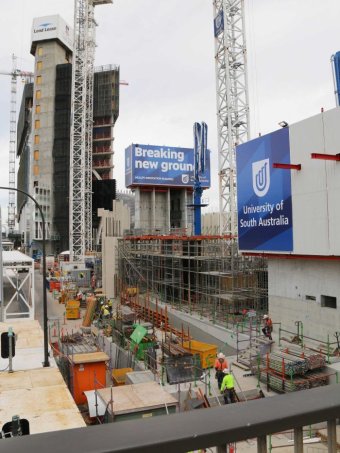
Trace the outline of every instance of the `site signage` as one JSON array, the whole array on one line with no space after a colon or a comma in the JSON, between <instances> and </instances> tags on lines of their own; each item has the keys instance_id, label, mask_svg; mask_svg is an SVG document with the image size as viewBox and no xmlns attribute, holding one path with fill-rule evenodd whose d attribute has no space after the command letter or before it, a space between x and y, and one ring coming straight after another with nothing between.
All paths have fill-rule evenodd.
<instances>
[{"instance_id":1,"label":"site signage","mask_svg":"<svg viewBox=\"0 0 340 453\"><path fill-rule=\"evenodd\" d=\"M72 51L73 45L73 31L65 21L58 15L53 15L51 16L47 16L36 18L34 18L32 28L32 43L37 41L41 41L53 39L58 39Z\"/></svg>"},{"instance_id":2,"label":"site signage","mask_svg":"<svg viewBox=\"0 0 340 453\"><path fill-rule=\"evenodd\" d=\"M291 177L290 170L285 170L273 167L273 163L290 163L289 128L283 128L275 132L237 146L236 151L237 177L238 238L240 250L255 251L270 251L287 252L293 250L292 207L291 190Z\"/></svg>"},{"instance_id":3,"label":"site signage","mask_svg":"<svg viewBox=\"0 0 340 453\"><path fill-rule=\"evenodd\" d=\"M142 185L155 185L183 187L194 187L194 152L192 148L184 148L163 146L132 144L125 150L125 175L126 187ZM206 155L204 172L200 176L201 186L204 188L210 188L210 152L208 151Z\"/></svg>"},{"instance_id":4,"label":"site signage","mask_svg":"<svg viewBox=\"0 0 340 453\"><path fill-rule=\"evenodd\" d=\"M224 22L223 9L221 9L214 19L214 33L215 39L224 29Z\"/></svg>"}]
</instances>

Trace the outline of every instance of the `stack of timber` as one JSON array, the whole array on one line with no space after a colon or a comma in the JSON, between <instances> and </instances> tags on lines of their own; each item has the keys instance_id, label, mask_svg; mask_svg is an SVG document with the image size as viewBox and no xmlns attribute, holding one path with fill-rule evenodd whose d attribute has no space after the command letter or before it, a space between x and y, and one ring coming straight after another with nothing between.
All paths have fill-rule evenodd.
<instances>
[{"instance_id":1,"label":"stack of timber","mask_svg":"<svg viewBox=\"0 0 340 453\"><path fill-rule=\"evenodd\" d=\"M86 299L86 310L82 325L84 327L88 327L90 326L93 319L94 315L97 305L97 300L95 297L91 296Z\"/></svg>"}]
</instances>

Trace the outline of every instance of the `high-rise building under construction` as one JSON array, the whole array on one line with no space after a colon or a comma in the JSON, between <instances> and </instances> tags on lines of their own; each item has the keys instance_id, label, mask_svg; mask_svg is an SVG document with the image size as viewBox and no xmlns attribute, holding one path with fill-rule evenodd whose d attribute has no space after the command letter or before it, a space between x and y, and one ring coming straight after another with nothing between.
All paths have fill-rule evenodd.
<instances>
[{"instance_id":1,"label":"high-rise building under construction","mask_svg":"<svg viewBox=\"0 0 340 453\"><path fill-rule=\"evenodd\" d=\"M69 192L70 148L72 71L72 30L59 15L33 19L31 52L34 57L34 83L25 85L18 123L17 154L20 159L18 174L18 188L28 192L39 202L45 216L47 253L55 253L69 248ZM107 65L96 69L94 78L93 133L93 172L98 182L94 187L94 191L101 189L103 183L112 190L112 199L115 198L115 187L112 179L113 159L113 127L119 115L119 70L117 66ZM26 251L32 254L41 248L42 234L42 221L39 211L25 196L19 193L17 200L17 208L20 231L23 232ZM102 207L98 203L94 203L94 207Z\"/></svg>"}]
</instances>

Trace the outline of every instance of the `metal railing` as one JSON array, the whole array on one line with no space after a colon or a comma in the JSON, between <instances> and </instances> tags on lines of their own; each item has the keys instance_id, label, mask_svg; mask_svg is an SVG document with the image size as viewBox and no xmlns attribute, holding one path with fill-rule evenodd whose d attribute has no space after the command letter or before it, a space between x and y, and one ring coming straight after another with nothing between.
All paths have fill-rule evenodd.
<instances>
[{"instance_id":1,"label":"metal railing","mask_svg":"<svg viewBox=\"0 0 340 453\"><path fill-rule=\"evenodd\" d=\"M202 448L217 447L217 453L227 452L227 444L257 438L257 453L267 453L267 435L294 429L294 453L303 453L303 426L327 421L327 440L329 453L337 453L336 421L340 416L340 389L337 385L302 391L282 396L277 396L230 405L142 419L119 422L103 425L33 435L2 440L6 453L35 453L39 451L47 451L51 453L79 452L134 453L182 453Z\"/></svg>"}]
</instances>

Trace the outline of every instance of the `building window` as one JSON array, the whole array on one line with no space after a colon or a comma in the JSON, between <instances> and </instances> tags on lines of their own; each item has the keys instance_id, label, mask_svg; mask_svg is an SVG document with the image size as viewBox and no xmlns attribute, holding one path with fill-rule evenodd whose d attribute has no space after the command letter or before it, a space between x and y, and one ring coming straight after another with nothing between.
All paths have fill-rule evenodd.
<instances>
[{"instance_id":1,"label":"building window","mask_svg":"<svg viewBox=\"0 0 340 453\"><path fill-rule=\"evenodd\" d=\"M39 135L35 135L34 138L34 143L36 144L40 144L40 136Z\"/></svg>"},{"instance_id":2,"label":"building window","mask_svg":"<svg viewBox=\"0 0 340 453\"><path fill-rule=\"evenodd\" d=\"M33 172L34 176L38 176L39 174L39 165L34 165L33 168Z\"/></svg>"},{"instance_id":3,"label":"building window","mask_svg":"<svg viewBox=\"0 0 340 453\"><path fill-rule=\"evenodd\" d=\"M336 297L321 295L321 306L323 307L332 308L336 309L337 307L337 301Z\"/></svg>"},{"instance_id":4,"label":"building window","mask_svg":"<svg viewBox=\"0 0 340 453\"><path fill-rule=\"evenodd\" d=\"M315 296L307 295L305 297L306 300L316 301L316 297Z\"/></svg>"},{"instance_id":5,"label":"building window","mask_svg":"<svg viewBox=\"0 0 340 453\"><path fill-rule=\"evenodd\" d=\"M40 124L40 119L36 119L38 120L35 120L35 129L39 129L41 127Z\"/></svg>"},{"instance_id":6,"label":"building window","mask_svg":"<svg viewBox=\"0 0 340 453\"><path fill-rule=\"evenodd\" d=\"M37 100L41 99L41 90L37 90L36 93L36 99L39 99Z\"/></svg>"},{"instance_id":7,"label":"building window","mask_svg":"<svg viewBox=\"0 0 340 453\"><path fill-rule=\"evenodd\" d=\"M37 64L37 71L41 71L43 66L43 62L42 61L38 61Z\"/></svg>"},{"instance_id":8,"label":"building window","mask_svg":"<svg viewBox=\"0 0 340 453\"><path fill-rule=\"evenodd\" d=\"M41 113L41 106L38 104L37 104L35 109L35 113L37 114Z\"/></svg>"},{"instance_id":9,"label":"building window","mask_svg":"<svg viewBox=\"0 0 340 453\"><path fill-rule=\"evenodd\" d=\"M39 150L34 150L34 160L37 161L39 160Z\"/></svg>"},{"instance_id":10,"label":"building window","mask_svg":"<svg viewBox=\"0 0 340 453\"><path fill-rule=\"evenodd\" d=\"M42 83L42 76L40 75L36 77L36 84L39 85Z\"/></svg>"},{"instance_id":11,"label":"building window","mask_svg":"<svg viewBox=\"0 0 340 453\"><path fill-rule=\"evenodd\" d=\"M38 56L42 56L43 54L43 48L42 47L38 47Z\"/></svg>"}]
</instances>

